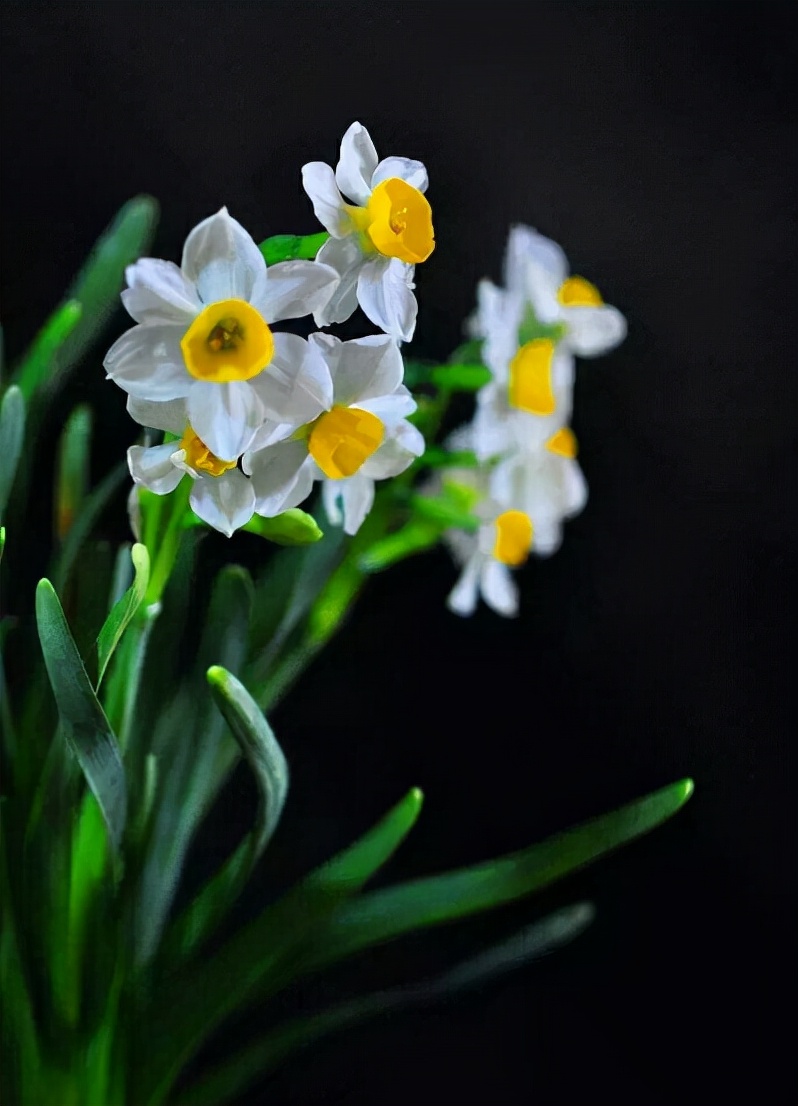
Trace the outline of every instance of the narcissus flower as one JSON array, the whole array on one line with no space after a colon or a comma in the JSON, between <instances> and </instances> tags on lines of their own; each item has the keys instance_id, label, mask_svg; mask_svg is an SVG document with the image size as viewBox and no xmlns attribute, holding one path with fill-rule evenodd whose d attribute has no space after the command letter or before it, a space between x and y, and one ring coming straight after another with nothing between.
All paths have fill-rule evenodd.
<instances>
[{"instance_id":1,"label":"narcissus flower","mask_svg":"<svg viewBox=\"0 0 798 1106\"><path fill-rule=\"evenodd\" d=\"M314 312L315 324L323 326L348 319L359 304L370 320L398 340L409 341L415 329L417 303L412 290L415 264L425 261L435 248L430 204L424 196L429 180L422 162L395 156L380 161L367 129L356 121L348 128L341 143L340 157L334 173L330 164L311 161L302 168L303 185L312 202L316 216L331 235L317 256L317 262L332 266L340 276L340 283L326 303Z\"/></svg>"},{"instance_id":2,"label":"narcissus flower","mask_svg":"<svg viewBox=\"0 0 798 1106\"><path fill-rule=\"evenodd\" d=\"M605 305L597 288L579 276L568 276L568 263L560 246L530 228L518 225L511 230L505 260L505 289L483 280L478 288L478 309L469 326L473 336L484 339L481 356L495 378L478 394L475 448L481 458L501 455L511 449L542 445L571 415L575 355L592 357L607 352L623 340L626 332L625 318L615 308Z\"/></svg>"},{"instance_id":3,"label":"narcissus flower","mask_svg":"<svg viewBox=\"0 0 798 1106\"><path fill-rule=\"evenodd\" d=\"M184 397L162 402L154 402L130 396L127 410L138 423L177 435L180 439L153 447L135 446L128 449L128 464L134 482L159 495L170 494L187 473L193 480L189 503L195 514L210 525L228 536L248 522L254 513L255 497L250 481L238 468L235 462L226 461L213 454L188 422L188 406Z\"/></svg>"},{"instance_id":4,"label":"narcissus flower","mask_svg":"<svg viewBox=\"0 0 798 1106\"><path fill-rule=\"evenodd\" d=\"M133 398L154 402L185 400L190 425L216 457L234 463L266 420L289 423L300 395L318 403L320 383L313 375L313 361L305 358L305 343L291 335L272 332L271 323L310 314L328 299L339 275L327 265L297 259L268 267L253 238L224 209L199 224L187 237L181 265L147 257L126 269L128 287L122 294L123 304L138 324L121 336L107 354L104 363L108 376Z\"/></svg>"},{"instance_id":5,"label":"narcissus flower","mask_svg":"<svg viewBox=\"0 0 798 1106\"><path fill-rule=\"evenodd\" d=\"M275 442L276 431L264 428L242 460L243 470L252 476L257 512L269 518L301 503L309 494L314 480L325 480L324 496L327 512L334 525L343 522L346 533L356 533L373 504L375 481L400 474L424 451L424 438L405 418L415 410L416 402L403 383L403 360L394 340L384 334L345 342L326 334L312 334L309 341L326 367L329 382L324 403L320 404L314 416L288 439Z\"/></svg>"}]
</instances>

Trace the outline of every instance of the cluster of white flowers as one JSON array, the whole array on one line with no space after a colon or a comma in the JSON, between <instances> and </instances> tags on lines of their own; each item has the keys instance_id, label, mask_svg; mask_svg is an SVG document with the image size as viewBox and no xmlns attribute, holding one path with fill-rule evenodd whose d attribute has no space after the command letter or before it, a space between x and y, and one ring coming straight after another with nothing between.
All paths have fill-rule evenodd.
<instances>
[{"instance_id":1,"label":"cluster of white flowers","mask_svg":"<svg viewBox=\"0 0 798 1106\"><path fill-rule=\"evenodd\" d=\"M471 336L482 341L482 359L493 377L479 392L473 421L453 434L448 443L450 449L473 451L478 467L444 470L441 480L469 495L472 513L481 521L477 533L449 530L444 537L463 572L447 601L451 610L466 616L475 610L479 595L497 612L510 617L518 612L518 591L510 571L533 553L546 557L561 545L563 521L581 511L587 501L587 487L576 457L577 443L569 424L572 408L575 356L592 357L607 352L622 341L627 330L624 318L615 308L605 305L596 287L579 276L570 276L567 260L560 246L529 228L517 225L510 233L505 262L504 289L483 280L478 289L478 310L470 322Z\"/></svg>"},{"instance_id":2,"label":"cluster of white flowers","mask_svg":"<svg viewBox=\"0 0 798 1106\"><path fill-rule=\"evenodd\" d=\"M136 323L108 351L104 363L108 376L128 394L128 412L139 424L177 436L160 446L132 446L127 457L134 482L157 494L169 494L186 474L192 479L191 508L202 520L229 536L257 514L273 517L305 500L315 481L323 481L328 514L351 534L357 531L373 502L375 481L402 473L424 449L423 437L406 419L417 407L405 385L399 342L412 338L417 310L412 281L415 264L426 259L435 246L423 164L394 156L379 162L366 128L355 122L344 135L337 168L314 162L303 167L303 182L319 218L331 234L315 261L293 260L268 266L254 239L224 208L195 227L185 243L181 265L145 257L128 268L123 303ZM347 319L359 305L384 334L343 342L325 333L312 334L308 340L271 329L276 322L313 315L317 327Z\"/></svg>"}]
</instances>

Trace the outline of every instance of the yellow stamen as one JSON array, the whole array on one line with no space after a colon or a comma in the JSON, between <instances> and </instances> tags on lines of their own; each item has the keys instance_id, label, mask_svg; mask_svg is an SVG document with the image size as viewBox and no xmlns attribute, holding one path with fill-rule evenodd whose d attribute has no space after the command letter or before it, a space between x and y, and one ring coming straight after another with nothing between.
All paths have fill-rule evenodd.
<instances>
[{"instance_id":1,"label":"yellow stamen","mask_svg":"<svg viewBox=\"0 0 798 1106\"><path fill-rule=\"evenodd\" d=\"M366 208L348 207L349 213L360 232L364 245L373 248L385 256L398 258L403 261L413 264L425 261L433 251L435 246L430 204L421 192L400 178L391 178L375 186Z\"/></svg>"},{"instance_id":2,"label":"yellow stamen","mask_svg":"<svg viewBox=\"0 0 798 1106\"><path fill-rule=\"evenodd\" d=\"M385 426L380 419L368 411L335 405L332 410L320 416L313 424L308 439L309 452L326 476L332 479L341 479L354 475L383 442Z\"/></svg>"},{"instance_id":3,"label":"yellow stamen","mask_svg":"<svg viewBox=\"0 0 798 1106\"><path fill-rule=\"evenodd\" d=\"M583 306L602 306L604 301L599 291L593 284L578 276L574 276L567 279L560 287L557 294L558 299L561 304L568 307Z\"/></svg>"},{"instance_id":4,"label":"yellow stamen","mask_svg":"<svg viewBox=\"0 0 798 1106\"><path fill-rule=\"evenodd\" d=\"M216 383L247 380L259 374L271 361L274 351L273 335L269 327L258 311L244 300L230 299L217 302L206 307L194 320L181 341L181 347L188 372L198 379Z\"/></svg>"},{"instance_id":5,"label":"yellow stamen","mask_svg":"<svg viewBox=\"0 0 798 1106\"><path fill-rule=\"evenodd\" d=\"M185 463L193 469L214 477L219 477L225 472L236 467L236 461L223 461L212 453L191 427L187 426L185 433L179 444L178 448L185 451Z\"/></svg>"},{"instance_id":6,"label":"yellow stamen","mask_svg":"<svg viewBox=\"0 0 798 1106\"><path fill-rule=\"evenodd\" d=\"M532 542L533 530L531 519L523 511L509 510L499 515L495 520L496 534L493 556L502 563L511 566L517 566L526 562Z\"/></svg>"},{"instance_id":7,"label":"yellow stamen","mask_svg":"<svg viewBox=\"0 0 798 1106\"><path fill-rule=\"evenodd\" d=\"M509 392L509 401L512 406L530 413L543 416L552 414L556 406L552 382L552 365L555 343L550 339L535 339L522 345L510 363Z\"/></svg>"},{"instance_id":8,"label":"yellow stamen","mask_svg":"<svg viewBox=\"0 0 798 1106\"><path fill-rule=\"evenodd\" d=\"M576 457L577 453L577 441L573 432L569 427L563 427L554 434L546 443L546 448L550 451L561 456L572 459Z\"/></svg>"}]
</instances>

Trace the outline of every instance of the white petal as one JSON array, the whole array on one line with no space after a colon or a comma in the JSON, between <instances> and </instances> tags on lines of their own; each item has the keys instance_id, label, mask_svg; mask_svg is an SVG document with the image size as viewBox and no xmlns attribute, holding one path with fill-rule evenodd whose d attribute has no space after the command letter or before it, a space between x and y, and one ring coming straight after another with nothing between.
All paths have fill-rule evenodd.
<instances>
[{"instance_id":1,"label":"white petal","mask_svg":"<svg viewBox=\"0 0 798 1106\"><path fill-rule=\"evenodd\" d=\"M489 280L483 279L477 284L477 310L469 324L469 329L473 338L484 338L503 324L502 302L506 293Z\"/></svg>"},{"instance_id":2,"label":"white petal","mask_svg":"<svg viewBox=\"0 0 798 1106\"><path fill-rule=\"evenodd\" d=\"M376 479L383 479L396 476L405 471L415 459L423 454L425 449L425 440L419 430L410 423L403 421L396 426L375 452L363 465L360 470L363 475Z\"/></svg>"},{"instance_id":3,"label":"white petal","mask_svg":"<svg viewBox=\"0 0 798 1106\"><path fill-rule=\"evenodd\" d=\"M507 566L491 558L484 563L480 579L480 589L485 602L497 613L507 617L515 617L518 612L518 592L517 587Z\"/></svg>"},{"instance_id":4,"label":"white petal","mask_svg":"<svg viewBox=\"0 0 798 1106\"><path fill-rule=\"evenodd\" d=\"M202 308L194 286L187 280L179 267L172 262L150 258L143 258L126 268L125 274L128 287L121 294L122 301L129 314L139 323L155 323L162 322L182 324L186 329Z\"/></svg>"},{"instance_id":5,"label":"white petal","mask_svg":"<svg viewBox=\"0 0 798 1106\"><path fill-rule=\"evenodd\" d=\"M472 447L480 461L502 455L514 445L510 420L511 415L506 398L506 387L492 382L480 389L477 398L477 405L472 424Z\"/></svg>"},{"instance_id":6,"label":"white petal","mask_svg":"<svg viewBox=\"0 0 798 1106\"><path fill-rule=\"evenodd\" d=\"M219 212L198 224L190 233L185 243L182 260L182 270L187 279L195 284L200 298L205 305L221 300L235 298L248 301L258 278L265 270L265 261L257 245L246 230L222 208Z\"/></svg>"},{"instance_id":7,"label":"white petal","mask_svg":"<svg viewBox=\"0 0 798 1106\"><path fill-rule=\"evenodd\" d=\"M553 555L560 547L562 543L562 522L560 518L548 518L533 522L533 534L532 553L540 557L547 557Z\"/></svg>"},{"instance_id":8,"label":"white petal","mask_svg":"<svg viewBox=\"0 0 798 1106\"><path fill-rule=\"evenodd\" d=\"M482 359L497 381L506 383L509 378L509 366L518 349L519 330L527 305L525 300L519 295L485 287L482 291L483 322L484 326L483 334Z\"/></svg>"},{"instance_id":9,"label":"white petal","mask_svg":"<svg viewBox=\"0 0 798 1106\"><path fill-rule=\"evenodd\" d=\"M250 480L236 469L223 473L220 477L202 476L193 483L189 503L195 514L216 529L230 537L234 531L245 525L251 518L254 512L255 498Z\"/></svg>"},{"instance_id":10,"label":"white petal","mask_svg":"<svg viewBox=\"0 0 798 1106\"><path fill-rule=\"evenodd\" d=\"M259 282L252 296L252 304L269 324L286 319L299 318L313 313L327 302L338 284L339 276L335 269L327 265L307 260L292 260L269 266L263 280Z\"/></svg>"},{"instance_id":11,"label":"white petal","mask_svg":"<svg viewBox=\"0 0 798 1106\"><path fill-rule=\"evenodd\" d=\"M340 504L340 495L339 482L333 480L327 479L323 481L322 490L322 499L324 510L328 520L331 525L340 527L343 523L343 515Z\"/></svg>"},{"instance_id":12,"label":"white petal","mask_svg":"<svg viewBox=\"0 0 798 1106\"><path fill-rule=\"evenodd\" d=\"M357 308L357 278L360 268L365 260L365 256L359 246L356 236L352 235L340 239L330 237L318 252L316 262L331 266L339 275L339 282L326 304L314 313L314 320L317 326L325 326L346 321Z\"/></svg>"},{"instance_id":13,"label":"white petal","mask_svg":"<svg viewBox=\"0 0 798 1106\"><path fill-rule=\"evenodd\" d=\"M417 302L412 290L414 267L396 258L386 259L381 257L366 262L359 272L357 293L358 301L367 317L388 334L400 341L410 341L416 328Z\"/></svg>"},{"instance_id":14,"label":"white petal","mask_svg":"<svg viewBox=\"0 0 798 1106\"><path fill-rule=\"evenodd\" d=\"M292 430L308 423L333 405L333 384L328 366L317 345L292 334L274 334L275 352L272 360L265 370L252 380L252 384L260 399L267 418L290 426Z\"/></svg>"},{"instance_id":15,"label":"white petal","mask_svg":"<svg viewBox=\"0 0 798 1106\"><path fill-rule=\"evenodd\" d=\"M167 324L139 325L127 331L114 343L106 355L103 363L109 377L130 395L155 401L163 401L187 396L193 379L186 370L180 343L184 331L183 327Z\"/></svg>"},{"instance_id":16,"label":"white petal","mask_svg":"<svg viewBox=\"0 0 798 1106\"><path fill-rule=\"evenodd\" d=\"M344 202L336 185L332 168L324 162L312 162L302 166L302 180L304 189L311 200L316 217L332 236L338 238L350 233L352 229L351 221L346 212Z\"/></svg>"},{"instance_id":17,"label":"white petal","mask_svg":"<svg viewBox=\"0 0 798 1106\"><path fill-rule=\"evenodd\" d=\"M190 423L195 432L210 450L220 459L230 461L236 460L249 446L255 434L265 419L265 412L256 392L249 381L238 381L219 383L196 381L192 385L188 398L188 413Z\"/></svg>"},{"instance_id":18,"label":"white petal","mask_svg":"<svg viewBox=\"0 0 798 1106\"><path fill-rule=\"evenodd\" d=\"M508 289L515 292L529 292L527 281L530 266L534 267L548 278L547 283L556 291L568 275L568 262L563 250L556 242L545 237L528 226L518 225L512 228L509 235L505 259L505 282Z\"/></svg>"},{"instance_id":19,"label":"white petal","mask_svg":"<svg viewBox=\"0 0 798 1106\"><path fill-rule=\"evenodd\" d=\"M565 517L573 517L584 509L588 499L588 486L581 468L576 460L568 458L556 458L563 462L563 509Z\"/></svg>"},{"instance_id":20,"label":"white petal","mask_svg":"<svg viewBox=\"0 0 798 1106\"><path fill-rule=\"evenodd\" d=\"M449 595L447 601L447 606L452 612L462 616L469 616L473 614L476 608L478 596L478 587L481 563L481 557L475 553L470 558L465 565L457 583Z\"/></svg>"},{"instance_id":21,"label":"white petal","mask_svg":"<svg viewBox=\"0 0 798 1106\"><path fill-rule=\"evenodd\" d=\"M378 163L376 150L367 130L361 123L355 122L347 130L342 139L340 150L340 156L335 173L335 180L340 191L356 204L363 206L368 202L371 190L371 180Z\"/></svg>"},{"instance_id":22,"label":"white petal","mask_svg":"<svg viewBox=\"0 0 798 1106\"><path fill-rule=\"evenodd\" d=\"M309 463L307 444L303 441L287 441L256 452L246 454L242 463L244 470L250 473L256 498L256 512L266 517L273 517L281 512L302 502L311 491L313 479L313 468Z\"/></svg>"},{"instance_id":23,"label":"white petal","mask_svg":"<svg viewBox=\"0 0 798 1106\"><path fill-rule=\"evenodd\" d=\"M417 407L416 400L404 385L400 385L394 392L388 395L358 401L354 406L369 411L379 417L386 426L394 425L401 419L405 418L414 412Z\"/></svg>"},{"instance_id":24,"label":"white petal","mask_svg":"<svg viewBox=\"0 0 798 1106\"><path fill-rule=\"evenodd\" d=\"M619 345L626 336L627 328L625 317L615 308L610 306L594 307L593 306L563 308L562 317L568 328L566 343L577 355L585 357L597 356L605 353Z\"/></svg>"},{"instance_id":25,"label":"white petal","mask_svg":"<svg viewBox=\"0 0 798 1106\"><path fill-rule=\"evenodd\" d=\"M404 370L403 361L396 342L389 335L373 335L344 342L334 348L335 357L328 360L333 380L334 403L347 406L362 400L390 394L402 383Z\"/></svg>"},{"instance_id":26,"label":"white petal","mask_svg":"<svg viewBox=\"0 0 798 1106\"><path fill-rule=\"evenodd\" d=\"M366 476L361 471L344 480L333 482L337 485L343 508L343 523L345 534L354 535L359 529L372 507L375 493L375 485L373 479Z\"/></svg>"},{"instance_id":27,"label":"white petal","mask_svg":"<svg viewBox=\"0 0 798 1106\"><path fill-rule=\"evenodd\" d=\"M383 181L394 178L402 179L421 192L425 192L428 186L428 177L426 168L420 161L394 156L385 159L379 163L371 179L371 188L374 188Z\"/></svg>"},{"instance_id":28,"label":"white petal","mask_svg":"<svg viewBox=\"0 0 798 1106\"><path fill-rule=\"evenodd\" d=\"M183 435L188 421L186 398L181 398L163 402L154 402L129 395L127 402L127 410L129 415L142 426L149 427L176 434Z\"/></svg>"},{"instance_id":29,"label":"white petal","mask_svg":"<svg viewBox=\"0 0 798 1106\"><path fill-rule=\"evenodd\" d=\"M129 469L134 482L143 486L158 495L168 494L176 488L184 473L171 462L171 456L174 452L174 443L167 444L151 447L133 446L128 449L127 456Z\"/></svg>"}]
</instances>

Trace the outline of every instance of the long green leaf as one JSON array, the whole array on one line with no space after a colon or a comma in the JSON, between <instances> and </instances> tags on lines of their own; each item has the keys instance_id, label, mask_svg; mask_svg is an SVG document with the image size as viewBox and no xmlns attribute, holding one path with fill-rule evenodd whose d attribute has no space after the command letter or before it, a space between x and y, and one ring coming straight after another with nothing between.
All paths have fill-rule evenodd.
<instances>
[{"instance_id":1,"label":"long green leaf","mask_svg":"<svg viewBox=\"0 0 798 1106\"><path fill-rule=\"evenodd\" d=\"M74 564L83 544L87 539L105 509L123 484L128 473L127 465L121 463L110 471L91 493L87 496L77 517L67 534L55 567L54 578L57 588L63 592Z\"/></svg>"},{"instance_id":2,"label":"long green leaf","mask_svg":"<svg viewBox=\"0 0 798 1106\"><path fill-rule=\"evenodd\" d=\"M125 269L145 252L151 242L158 220L158 203L151 197L142 194L124 205L97 241L89 257L67 293L67 298L80 304L82 309L80 320L68 335L58 351L57 360L57 376L50 384L60 383L64 376L84 355L106 325L112 312L119 306L119 295L124 285Z\"/></svg>"},{"instance_id":3,"label":"long green leaf","mask_svg":"<svg viewBox=\"0 0 798 1106\"><path fill-rule=\"evenodd\" d=\"M15 372L14 379L27 400L32 398L41 385L46 384L53 370L57 354L79 322L82 314L81 304L76 300L68 300L56 309L39 332Z\"/></svg>"},{"instance_id":4,"label":"long green leaf","mask_svg":"<svg viewBox=\"0 0 798 1106\"><path fill-rule=\"evenodd\" d=\"M328 1034L349 1028L366 1020L387 1014L394 1014L448 998L471 987L483 985L508 972L516 970L577 938L591 923L595 914L592 904L581 903L557 912L526 928L509 939L458 964L439 977L361 997L313 1015L297 1018L280 1026L207 1074L178 1098L176 1106L216 1106L221 1102L231 1101L257 1079L271 1070L298 1049Z\"/></svg>"},{"instance_id":5,"label":"long green leaf","mask_svg":"<svg viewBox=\"0 0 798 1106\"><path fill-rule=\"evenodd\" d=\"M144 1035L138 1046L139 1055L146 1058L139 1074L142 1082L135 1096L145 1106L161 1103L176 1076L192 1054L223 1020L264 993L280 988L296 970L308 932L358 890L386 863L415 823L421 808L422 794L414 788L378 824L354 844L320 867L236 935L212 957L189 966L167 985L160 1013L148 1026L140 1025Z\"/></svg>"},{"instance_id":6,"label":"long green leaf","mask_svg":"<svg viewBox=\"0 0 798 1106\"><path fill-rule=\"evenodd\" d=\"M21 391L18 387L11 385L4 395L0 407L0 520L4 517L23 444L25 429L25 402Z\"/></svg>"},{"instance_id":7,"label":"long green leaf","mask_svg":"<svg viewBox=\"0 0 798 1106\"><path fill-rule=\"evenodd\" d=\"M340 960L359 951L416 930L451 921L525 897L567 875L645 833L675 813L686 802L693 790L693 783L688 778L534 846L482 864L436 876L423 878L371 893L342 906L319 931L306 963L313 970Z\"/></svg>"},{"instance_id":8,"label":"long green leaf","mask_svg":"<svg viewBox=\"0 0 798 1106\"><path fill-rule=\"evenodd\" d=\"M45 664L58 709L63 732L101 809L113 848L119 849L126 819L126 790L125 775L115 736L95 694L71 634L59 600L50 582L46 579L39 582L36 594L36 619Z\"/></svg>"},{"instance_id":9,"label":"long green leaf","mask_svg":"<svg viewBox=\"0 0 798 1106\"><path fill-rule=\"evenodd\" d=\"M147 747L157 758L158 790L148 842L147 854L138 894L139 906L136 934L138 964L146 964L154 957L179 882L179 878L193 834L227 778L237 758L238 749L226 731L224 720L216 709L204 683L198 679L183 682L160 715ZM195 665L203 673L215 662L234 672L240 671L245 656L253 589L248 573L240 566L228 565L219 573L215 584Z\"/></svg>"},{"instance_id":10,"label":"long green leaf","mask_svg":"<svg viewBox=\"0 0 798 1106\"><path fill-rule=\"evenodd\" d=\"M240 682L222 667L215 666L208 670L207 678L213 695L255 777L259 798L255 827L172 926L165 940L163 957L170 962L180 962L190 955L211 932L235 900L277 826L287 796L289 777L286 760L266 719L257 704Z\"/></svg>"},{"instance_id":11,"label":"long green leaf","mask_svg":"<svg viewBox=\"0 0 798 1106\"><path fill-rule=\"evenodd\" d=\"M149 580L149 556L145 545L135 543L130 554L135 574L133 582L130 587L112 609L101 629L97 641L98 670L97 687L99 688L109 662L125 630L143 602Z\"/></svg>"},{"instance_id":12,"label":"long green leaf","mask_svg":"<svg viewBox=\"0 0 798 1106\"><path fill-rule=\"evenodd\" d=\"M89 483L89 472L92 420L91 410L86 405L80 405L73 410L68 418L60 438L55 499L55 527L58 538L62 541L70 529L86 496Z\"/></svg>"}]
</instances>

